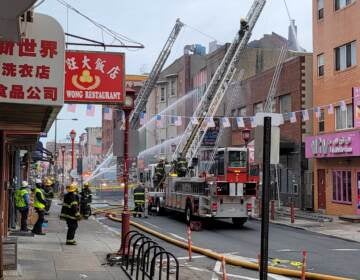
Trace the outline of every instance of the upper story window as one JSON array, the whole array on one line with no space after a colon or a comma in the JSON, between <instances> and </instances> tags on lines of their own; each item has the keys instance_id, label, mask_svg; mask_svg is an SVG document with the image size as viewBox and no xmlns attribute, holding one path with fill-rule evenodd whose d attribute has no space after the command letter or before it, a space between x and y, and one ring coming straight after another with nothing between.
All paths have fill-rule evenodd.
<instances>
[{"instance_id":1,"label":"upper story window","mask_svg":"<svg viewBox=\"0 0 360 280\"><path fill-rule=\"evenodd\" d=\"M170 83L170 94L171 96L175 96L176 94L176 82L175 80L171 80Z\"/></svg>"},{"instance_id":2,"label":"upper story window","mask_svg":"<svg viewBox=\"0 0 360 280\"><path fill-rule=\"evenodd\" d=\"M238 108L238 116L243 117L247 116L246 115L246 107L240 107L242 108Z\"/></svg>"},{"instance_id":3,"label":"upper story window","mask_svg":"<svg viewBox=\"0 0 360 280\"><path fill-rule=\"evenodd\" d=\"M342 111L340 106L336 107L335 108L335 126L336 130L346 129L354 127L353 126L353 105L351 104L347 104L346 106L346 110Z\"/></svg>"},{"instance_id":4,"label":"upper story window","mask_svg":"<svg viewBox=\"0 0 360 280\"><path fill-rule=\"evenodd\" d=\"M160 89L160 101L163 102L165 101L166 91L165 85L164 87L163 85Z\"/></svg>"},{"instance_id":5,"label":"upper story window","mask_svg":"<svg viewBox=\"0 0 360 280\"><path fill-rule=\"evenodd\" d=\"M325 116L324 109L320 109L320 114L319 118L318 125L319 132L324 132L325 128Z\"/></svg>"},{"instance_id":6,"label":"upper story window","mask_svg":"<svg viewBox=\"0 0 360 280\"><path fill-rule=\"evenodd\" d=\"M279 100L280 104L280 113L282 113L282 114L291 112L292 106L291 107L292 103L291 95L289 94L285 94L287 95L280 96Z\"/></svg>"},{"instance_id":7,"label":"upper story window","mask_svg":"<svg viewBox=\"0 0 360 280\"><path fill-rule=\"evenodd\" d=\"M351 42L341 46L334 49L335 53L335 67L336 71L343 70L352 66L356 65L356 41L352 41L354 42Z\"/></svg>"},{"instance_id":8,"label":"upper story window","mask_svg":"<svg viewBox=\"0 0 360 280\"><path fill-rule=\"evenodd\" d=\"M320 77L324 75L324 66L325 60L324 62L325 57L324 59L324 54L322 53L317 56L317 60L318 76Z\"/></svg>"},{"instance_id":9,"label":"upper story window","mask_svg":"<svg viewBox=\"0 0 360 280\"><path fill-rule=\"evenodd\" d=\"M263 103L261 102L257 103L255 103L254 106L254 114L258 113L259 112L263 112Z\"/></svg>"},{"instance_id":10,"label":"upper story window","mask_svg":"<svg viewBox=\"0 0 360 280\"><path fill-rule=\"evenodd\" d=\"M318 14L317 12L318 19L322 19L324 16L324 0L317 0L317 8Z\"/></svg>"},{"instance_id":11,"label":"upper story window","mask_svg":"<svg viewBox=\"0 0 360 280\"><path fill-rule=\"evenodd\" d=\"M351 4L354 0L334 0L335 10L336 11L345 7Z\"/></svg>"}]
</instances>

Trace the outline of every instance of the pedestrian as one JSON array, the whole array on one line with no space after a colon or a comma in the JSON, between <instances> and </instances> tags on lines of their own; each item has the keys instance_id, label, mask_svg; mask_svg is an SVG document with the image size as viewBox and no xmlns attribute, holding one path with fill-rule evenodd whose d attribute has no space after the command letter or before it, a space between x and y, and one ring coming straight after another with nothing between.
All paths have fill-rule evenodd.
<instances>
[{"instance_id":1,"label":"pedestrian","mask_svg":"<svg viewBox=\"0 0 360 280\"><path fill-rule=\"evenodd\" d=\"M29 230L27 226L27 221L29 212L30 198L29 189L29 185L27 181L23 181L21 187L15 191L15 204L21 215L21 224L20 231L22 231L26 232Z\"/></svg>"},{"instance_id":2,"label":"pedestrian","mask_svg":"<svg viewBox=\"0 0 360 280\"><path fill-rule=\"evenodd\" d=\"M42 232L42 227L44 222L44 218L45 212L46 202L42 184L37 181L36 182L34 192L35 195L34 200L34 205L33 203L34 208L38 215L38 218L32 230L33 233L39 235L44 235L46 234Z\"/></svg>"},{"instance_id":3,"label":"pedestrian","mask_svg":"<svg viewBox=\"0 0 360 280\"><path fill-rule=\"evenodd\" d=\"M67 193L65 194L61 211L60 218L66 220L68 228L66 240L66 245L76 245L75 236L76 230L78 227L78 221L80 220L81 216L79 210L79 196L76 194L77 190L77 186L73 183L66 187Z\"/></svg>"},{"instance_id":4,"label":"pedestrian","mask_svg":"<svg viewBox=\"0 0 360 280\"><path fill-rule=\"evenodd\" d=\"M82 217L86 219L90 216L91 216L91 209L90 204L92 201L92 192L90 188L90 184L87 182L86 182L83 187L83 189L80 194L80 213Z\"/></svg>"}]
</instances>

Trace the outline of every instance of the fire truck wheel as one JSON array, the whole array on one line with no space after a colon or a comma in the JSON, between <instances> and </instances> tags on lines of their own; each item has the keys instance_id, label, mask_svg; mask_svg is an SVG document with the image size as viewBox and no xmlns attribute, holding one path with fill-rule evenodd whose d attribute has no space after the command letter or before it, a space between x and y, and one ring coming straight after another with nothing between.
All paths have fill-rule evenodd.
<instances>
[{"instance_id":1,"label":"fire truck wheel","mask_svg":"<svg viewBox=\"0 0 360 280\"><path fill-rule=\"evenodd\" d=\"M189 202L186 206L185 211L185 220L187 225L190 225L192 218L192 210L191 205Z\"/></svg>"},{"instance_id":2,"label":"fire truck wheel","mask_svg":"<svg viewBox=\"0 0 360 280\"><path fill-rule=\"evenodd\" d=\"M243 227L243 226L247 220L247 218L245 217L241 217L243 218L232 218L232 221L235 226L239 228Z\"/></svg>"}]
</instances>

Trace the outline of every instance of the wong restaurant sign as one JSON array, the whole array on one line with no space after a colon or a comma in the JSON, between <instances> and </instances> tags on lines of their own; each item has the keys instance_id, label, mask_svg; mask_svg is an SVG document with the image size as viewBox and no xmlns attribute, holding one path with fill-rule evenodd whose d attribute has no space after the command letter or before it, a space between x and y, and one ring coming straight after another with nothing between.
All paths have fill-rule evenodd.
<instances>
[{"instance_id":1,"label":"wong restaurant sign","mask_svg":"<svg viewBox=\"0 0 360 280\"><path fill-rule=\"evenodd\" d=\"M305 152L306 158L326 158L339 157L356 156L360 156L360 131L351 131L345 132L331 134L327 134L315 136L310 136L305 139Z\"/></svg>"}]
</instances>

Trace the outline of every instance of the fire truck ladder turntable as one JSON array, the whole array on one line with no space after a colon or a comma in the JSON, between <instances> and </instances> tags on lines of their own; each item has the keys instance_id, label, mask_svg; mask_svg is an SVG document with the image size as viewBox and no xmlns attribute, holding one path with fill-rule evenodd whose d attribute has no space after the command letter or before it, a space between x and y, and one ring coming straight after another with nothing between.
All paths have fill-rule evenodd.
<instances>
[{"instance_id":1,"label":"fire truck ladder turntable","mask_svg":"<svg viewBox=\"0 0 360 280\"><path fill-rule=\"evenodd\" d=\"M176 160L178 155L182 154L190 165L197 154L207 130L207 126L204 122L206 117L214 117L227 89L235 74L237 69L236 67L239 63L240 55L245 48L250 38L253 29L265 5L266 0L255 0L247 15L246 20L247 26L242 26L239 32L229 47L221 63L217 69L210 83L193 115L198 121L195 125L191 120L189 123L178 146L173 155L173 160Z\"/></svg>"},{"instance_id":2,"label":"fire truck ladder turntable","mask_svg":"<svg viewBox=\"0 0 360 280\"><path fill-rule=\"evenodd\" d=\"M131 114L129 119L130 121L130 125L132 128L136 128L141 113L145 110L148 99L158 79L164 65L166 61L169 56L174 43L178 36L181 30L184 25L178 18L166 42L155 63L149 75L149 77L146 81L144 85L141 89L135 101L135 107Z\"/></svg>"}]
</instances>

